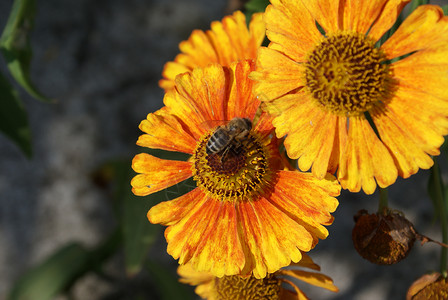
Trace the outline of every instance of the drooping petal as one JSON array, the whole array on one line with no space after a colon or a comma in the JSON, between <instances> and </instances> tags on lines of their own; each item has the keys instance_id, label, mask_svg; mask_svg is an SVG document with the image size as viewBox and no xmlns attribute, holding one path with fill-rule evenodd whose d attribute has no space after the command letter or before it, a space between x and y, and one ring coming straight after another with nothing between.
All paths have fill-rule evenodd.
<instances>
[{"instance_id":1,"label":"drooping petal","mask_svg":"<svg viewBox=\"0 0 448 300\"><path fill-rule=\"evenodd\" d=\"M304 87L304 68L302 64L298 64L283 54L275 50L268 48L261 47L258 52L257 65L256 70L250 74L250 78L256 81L254 89L254 94L264 100L270 100L276 98L300 87Z\"/></svg>"},{"instance_id":2,"label":"drooping petal","mask_svg":"<svg viewBox=\"0 0 448 300\"><path fill-rule=\"evenodd\" d=\"M305 253L302 253L302 259L297 263L293 263L290 265L291 267L295 266L298 267L302 267L312 269L318 271L322 270L321 269L320 266L315 263L310 256Z\"/></svg>"},{"instance_id":3,"label":"drooping petal","mask_svg":"<svg viewBox=\"0 0 448 300\"><path fill-rule=\"evenodd\" d=\"M381 47L389 59L397 57L437 45L448 43L448 17L444 17L442 9L440 7L432 5L423 5L418 7L406 18L397 30Z\"/></svg>"},{"instance_id":4,"label":"drooping petal","mask_svg":"<svg viewBox=\"0 0 448 300\"><path fill-rule=\"evenodd\" d=\"M310 300L303 291L299 289L295 282L292 281L287 279L283 279L282 281L287 284L293 288L295 293L295 297L291 297L291 295L285 295L287 300L291 299L300 300ZM282 300L284 299L282 298L281 298ZM283 293L282 296L284 295Z\"/></svg>"},{"instance_id":5,"label":"drooping petal","mask_svg":"<svg viewBox=\"0 0 448 300\"><path fill-rule=\"evenodd\" d=\"M322 35L317 28L314 20L307 8L308 4L302 1L288 0L272 0L270 5L266 8L265 19L267 32L266 33L269 39L275 46L278 51L282 52L296 62L303 62L306 55L322 37Z\"/></svg>"},{"instance_id":6,"label":"drooping petal","mask_svg":"<svg viewBox=\"0 0 448 300\"><path fill-rule=\"evenodd\" d=\"M191 169L192 165L190 162L167 160L161 159L145 153L142 153L135 156L132 162L132 168L139 174L134 177L131 182L133 194L140 196L145 196L167 188L176 184L192 176L192 172Z\"/></svg>"},{"instance_id":7,"label":"drooping petal","mask_svg":"<svg viewBox=\"0 0 448 300\"><path fill-rule=\"evenodd\" d=\"M191 264L186 264L178 266L177 272L180 277L178 282L180 282L194 286L196 286L195 293L201 297L202 299L215 300L216 290L216 277L211 274L212 273L206 272L200 272L194 269Z\"/></svg>"},{"instance_id":8,"label":"drooping petal","mask_svg":"<svg viewBox=\"0 0 448 300\"><path fill-rule=\"evenodd\" d=\"M363 115L359 117L350 117L349 122L349 128L347 140L347 145L342 157L338 171L338 179L344 189L348 189L352 192L358 192L362 188L366 194L372 194L376 188L375 178L380 187L386 187L395 182L398 174L397 168L391 155L385 146L378 138L368 122Z\"/></svg>"},{"instance_id":9,"label":"drooping petal","mask_svg":"<svg viewBox=\"0 0 448 300\"><path fill-rule=\"evenodd\" d=\"M421 141L418 141L417 134L423 135L427 134L414 126L405 120L411 116L405 113L403 116L396 114L387 107L376 107L372 112L372 117L377 128L382 141L387 146L394 158L398 169L398 173L401 177L406 178L417 172L419 168L428 169L434 164L431 157L422 150ZM430 142L434 142L440 146L444 140L442 136L436 136L436 139ZM439 154L437 148L433 147L433 154ZM407 111L412 111L411 104ZM395 99L394 100L399 101L402 99ZM415 119L411 121L416 122ZM412 130L413 128L417 130Z\"/></svg>"},{"instance_id":10,"label":"drooping petal","mask_svg":"<svg viewBox=\"0 0 448 300\"><path fill-rule=\"evenodd\" d=\"M194 269L191 264L187 264L179 266L178 265L177 272L180 277L179 281L183 283L186 283L191 285L195 285L202 284L205 282L211 281L215 278L210 274L212 273L204 272L199 272Z\"/></svg>"},{"instance_id":11,"label":"drooping petal","mask_svg":"<svg viewBox=\"0 0 448 300\"><path fill-rule=\"evenodd\" d=\"M197 202L194 208L177 223L172 225L166 229L165 234L168 244L167 252L176 259L179 258L179 264L191 263L194 268L199 271L208 271L220 277L224 275L232 275L240 273L245 263L245 257L238 238L236 214L235 208L231 202L223 202L212 199L205 195L203 199L194 199L193 202Z\"/></svg>"},{"instance_id":12,"label":"drooping petal","mask_svg":"<svg viewBox=\"0 0 448 300\"><path fill-rule=\"evenodd\" d=\"M242 201L237 206L238 217L240 221L240 228L241 240L246 241L248 250L246 266L249 266L249 270L253 268L253 275L257 278L262 278L266 276L266 273L271 273L276 271L280 268L289 265L290 261L298 262L301 258L301 252L298 250L309 251L313 245L313 237L307 230L277 208L264 198L261 198L255 201Z\"/></svg>"},{"instance_id":13,"label":"drooping petal","mask_svg":"<svg viewBox=\"0 0 448 300\"><path fill-rule=\"evenodd\" d=\"M333 292L338 292L339 290L334 284L332 279L324 274L318 273L299 270L285 269L280 271L280 274L287 276L290 276L294 278L305 282L318 287L324 288Z\"/></svg>"},{"instance_id":14,"label":"drooping petal","mask_svg":"<svg viewBox=\"0 0 448 300\"><path fill-rule=\"evenodd\" d=\"M182 152L192 154L196 145L196 141L191 134L184 129L180 120L166 112L166 108L163 108L155 113L148 114L147 118L140 123L139 128L146 133L140 136L137 142L137 145L150 148Z\"/></svg>"}]
</instances>

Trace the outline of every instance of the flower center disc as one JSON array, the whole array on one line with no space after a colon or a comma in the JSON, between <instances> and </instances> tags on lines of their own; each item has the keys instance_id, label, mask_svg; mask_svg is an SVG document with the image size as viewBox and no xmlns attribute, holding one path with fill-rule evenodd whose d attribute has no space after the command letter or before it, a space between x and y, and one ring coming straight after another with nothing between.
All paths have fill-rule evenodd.
<instances>
[{"instance_id":1,"label":"flower center disc","mask_svg":"<svg viewBox=\"0 0 448 300\"><path fill-rule=\"evenodd\" d=\"M229 149L225 151L225 149L216 153L207 154L206 147L208 141L213 133L213 131L206 134L199 142L192 157L193 163L193 177L199 187L203 188L207 193L220 200L248 200L252 199L264 189L271 175L269 171L269 165L267 152L265 147L256 135L251 131L245 139L237 146L233 144L228 145Z\"/></svg>"},{"instance_id":2,"label":"flower center disc","mask_svg":"<svg viewBox=\"0 0 448 300\"><path fill-rule=\"evenodd\" d=\"M257 279L253 277L227 276L215 279L217 297L215 298L220 300L249 299L256 299L275 300L280 299L281 281L271 274L268 275L268 276L262 279Z\"/></svg>"},{"instance_id":3,"label":"flower center disc","mask_svg":"<svg viewBox=\"0 0 448 300\"><path fill-rule=\"evenodd\" d=\"M323 40L310 54L305 65L305 74L306 84L313 98L326 109L338 115L359 115L369 110L376 102L385 100L388 95L390 79L388 65L383 63L386 59L384 54L374 45L374 41L362 34L356 33L339 32Z\"/></svg>"}]
</instances>

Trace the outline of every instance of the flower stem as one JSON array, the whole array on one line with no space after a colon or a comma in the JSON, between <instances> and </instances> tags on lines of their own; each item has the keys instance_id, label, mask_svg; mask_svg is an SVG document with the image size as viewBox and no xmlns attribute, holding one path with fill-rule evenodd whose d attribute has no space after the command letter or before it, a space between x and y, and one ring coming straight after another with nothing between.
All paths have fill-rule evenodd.
<instances>
[{"instance_id":1,"label":"flower stem","mask_svg":"<svg viewBox=\"0 0 448 300\"><path fill-rule=\"evenodd\" d=\"M379 187L380 196L378 209L378 213L383 214L384 214L387 212L388 208L388 192L387 188L383 188Z\"/></svg>"},{"instance_id":2,"label":"flower stem","mask_svg":"<svg viewBox=\"0 0 448 300\"><path fill-rule=\"evenodd\" d=\"M447 244L448 240L448 220L447 205L443 190L444 186L441 178L439 165L436 157L434 157L434 167L433 165L434 170L435 188L436 208L439 212L440 222L441 222L442 238L442 243ZM443 246L441 249L441 253L440 270L443 277L446 278L447 276L448 250Z\"/></svg>"}]
</instances>

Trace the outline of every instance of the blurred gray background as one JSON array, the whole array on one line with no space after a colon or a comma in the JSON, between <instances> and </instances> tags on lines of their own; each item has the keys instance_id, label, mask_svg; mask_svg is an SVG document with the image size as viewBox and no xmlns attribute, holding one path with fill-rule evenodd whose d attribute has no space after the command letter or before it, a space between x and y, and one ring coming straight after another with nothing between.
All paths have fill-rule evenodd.
<instances>
[{"instance_id":1,"label":"blurred gray background","mask_svg":"<svg viewBox=\"0 0 448 300\"><path fill-rule=\"evenodd\" d=\"M69 241L79 241L88 246L97 245L112 229L116 222L112 213L110 196L92 182L92 172L109 159L134 156L139 150L135 143L139 134L138 124L146 115L162 106L163 91L157 85L164 63L173 59L178 52L178 43L188 37L193 29L208 29L211 21L220 19L230 10L228 1L184 0L97 0L47 0L38 2L32 41L34 54L32 64L32 78L36 85L45 95L58 100L57 104L46 104L32 99L22 90L21 94L29 115L33 141L33 158L29 161L5 136L0 135L0 298L4 300L13 282L29 268ZM404 299L407 287L426 271L438 269L440 248L432 244L421 246L417 242L408 258L396 265L387 267L373 265L359 257L352 246L351 235L353 216L359 209L376 210L378 195L367 196L362 193L354 194L343 192L328 239L321 242L311 254L324 273L332 277L341 291L337 294L302 285L312 299ZM408 180L400 180L390 188L390 207L403 211L421 233L439 241L441 237L438 223L434 222L430 201L426 193L428 171L422 171ZM73 299L105 299L114 290L111 285L92 273L75 284ZM177 263L165 253L166 244L162 234L155 250L151 252L174 270ZM4 27L13 0L1 0L0 5L0 27ZM111 262L111 269L120 274L120 257ZM5 64L3 59L1 64L3 73Z\"/></svg>"}]
</instances>

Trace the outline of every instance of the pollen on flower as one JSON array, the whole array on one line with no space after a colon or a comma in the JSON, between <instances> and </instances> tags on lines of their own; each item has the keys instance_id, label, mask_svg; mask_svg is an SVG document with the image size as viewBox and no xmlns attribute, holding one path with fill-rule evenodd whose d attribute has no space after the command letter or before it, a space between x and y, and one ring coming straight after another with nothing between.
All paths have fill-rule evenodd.
<instances>
[{"instance_id":1,"label":"pollen on flower","mask_svg":"<svg viewBox=\"0 0 448 300\"><path fill-rule=\"evenodd\" d=\"M389 99L391 92L391 78L388 65L383 62L387 59L380 49L376 48L373 40L363 34L351 32L338 32L324 39L310 54L307 58L305 75L306 85L314 99L327 110L340 115L354 116L362 114L372 108L374 104Z\"/></svg>"},{"instance_id":2,"label":"pollen on flower","mask_svg":"<svg viewBox=\"0 0 448 300\"><path fill-rule=\"evenodd\" d=\"M200 139L192 157L194 179L201 188L207 193L216 199L233 201L240 200L249 200L254 198L265 189L272 180L273 175L269 168L269 154L266 148L256 134L251 132L243 142L237 147L232 149L224 155L222 152L207 154L206 149L207 142L214 132L212 131L205 135Z\"/></svg>"}]
</instances>

